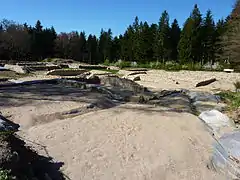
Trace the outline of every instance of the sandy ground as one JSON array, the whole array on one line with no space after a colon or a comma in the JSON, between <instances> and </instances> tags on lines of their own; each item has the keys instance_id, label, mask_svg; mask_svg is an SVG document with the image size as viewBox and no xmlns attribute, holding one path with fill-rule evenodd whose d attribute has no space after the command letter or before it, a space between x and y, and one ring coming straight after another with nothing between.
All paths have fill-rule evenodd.
<instances>
[{"instance_id":1,"label":"sandy ground","mask_svg":"<svg viewBox=\"0 0 240 180\"><path fill-rule=\"evenodd\" d=\"M166 89L185 89L201 91L211 91L215 92L221 90L230 90L235 91L233 83L237 82L235 81L240 81L240 73L234 73L216 72L194 71L186 71L172 72L161 70L150 70L149 72L148 70L146 75L142 74L140 75L141 79L138 83L151 88L155 90ZM197 88L195 87L198 82L210 79L216 77L217 81L207 86ZM119 73L125 75L130 73L127 71L121 70ZM180 84L176 84L177 81Z\"/></svg>"},{"instance_id":2,"label":"sandy ground","mask_svg":"<svg viewBox=\"0 0 240 180\"><path fill-rule=\"evenodd\" d=\"M65 116L63 117L57 113L83 107L90 103L85 99L80 99L83 95L78 92L68 92L67 97L61 98L61 94L53 94L56 92L61 91L61 86L51 94L49 95L50 99L42 99L43 92L32 95L27 95L27 99L7 99L1 103L1 112L12 120L20 124L22 128L19 135L30 141L25 141L41 154L46 155L46 152L37 143L45 146L49 154L56 161L64 162L62 169L63 173L71 179L76 180L88 180L92 179L117 180L129 179L134 180L168 180L189 179L204 180L221 179L222 177L206 167L209 162L213 140L199 119L192 114L167 111L160 107L156 107L141 105L126 104L108 109L88 112L73 117ZM211 91L234 89L232 83L240 78L240 74L213 73L211 72L189 72L185 71L177 72L171 72L151 70L147 75L140 75L142 80L138 83L155 90L166 89L177 89L182 88L194 90L196 82L214 77L219 81L200 89L200 90ZM35 77L25 77L21 80L43 79L44 75L39 75ZM15 93L21 97L26 95L26 92ZM6 94L2 90L0 94ZM123 74L127 72L119 71ZM177 80L180 84L175 84Z\"/></svg>"},{"instance_id":3,"label":"sandy ground","mask_svg":"<svg viewBox=\"0 0 240 180\"><path fill-rule=\"evenodd\" d=\"M212 139L201 123L195 116L185 113L181 114L172 112L164 112L158 109L126 105L119 107L87 114L74 118L61 121L57 121L47 124L33 127L24 132L24 136L28 139L46 146L49 154L57 160L65 163L62 169L65 174L71 179L110 179L137 179L141 180L174 179L221 179L215 173L207 168L211 151L211 147ZM45 152L34 146L39 152L44 154Z\"/></svg>"}]
</instances>

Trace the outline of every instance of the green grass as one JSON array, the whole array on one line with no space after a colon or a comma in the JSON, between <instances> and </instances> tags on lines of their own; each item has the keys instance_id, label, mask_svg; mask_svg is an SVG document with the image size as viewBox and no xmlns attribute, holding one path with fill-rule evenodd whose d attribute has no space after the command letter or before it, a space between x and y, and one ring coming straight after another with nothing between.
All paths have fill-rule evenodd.
<instances>
[{"instance_id":1,"label":"green grass","mask_svg":"<svg viewBox=\"0 0 240 180\"><path fill-rule=\"evenodd\" d=\"M0 168L0 180L12 180L17 179L11 175L11 171L9 170L7 170Z\"/></svg>"},{"instance_id":2,"label":"green grass","mask_svg":"<svg viewBox=\"0 0 240 180\"><path fill-rule=\"evenodd\" d=\"M218 94L228 105L229 103L229 108L232 109L236 109L240 107L240 92L235 92L225 91Z\"/></svg>"},{"instance_id":3,"label":"green grass","mask_svg":"<svg viewBox=\"0 0 240 180\"><path fill-rule=\"evenodd\" d=\"M182 70L197 71L221 71L223 70L222 66L216 67L218 68L213 70L210 68L206 68L202 67L200 63L192 64L193 63L188 63L182 64L170 61L171 62L164 63L166 64L156 61L150 61L146 63L140 63L134 66L132 66L131 62L127 61L118 62L114 63L110 63L107 59L103 64L109 66L109 65L116 66L122 69L131 68L137 68L156 69L160 69L168 71L178 71Z\"/></svg>"},{"instance_id":4,"label":"green grass","mask_svg":"<svg viewBox=\"0 0 240 180\"><path fill-rule=\"evenodd\" d=\"M240 81L238 81L234 83L234 85L236 89L236 90L240 90Z\"/></svg>"}]
</instances>

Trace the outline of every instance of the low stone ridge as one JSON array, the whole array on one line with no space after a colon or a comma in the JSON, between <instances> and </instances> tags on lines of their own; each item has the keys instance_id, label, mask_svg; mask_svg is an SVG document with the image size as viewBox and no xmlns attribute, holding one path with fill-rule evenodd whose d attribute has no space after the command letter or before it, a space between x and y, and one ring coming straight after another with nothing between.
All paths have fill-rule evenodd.
<instances>
[{"instance_id":1,"label":"low stone ridge","mask_svg":"<svg viewBox=\"0 0 240 180\"><path fill-rule=\"evenodd\" d=\"M96 69L101 70L101 69L105 70L109 67L101 65L86 65L83 64L79 65L79 68L82 69Z\"/></svg>"},{"instance_id":2,"label":"low stone ridge","mask_svg":"<svg viewBox=\"0 0 240 180\"><path fill-rule=\"evenodd\" d=\"M83 74L84 73L88 71L84 69L55 69L57 70L53 70L47 73L47 75L51 75L62 76L75 76Z\"/></svg>"},{"instance_id":3,"label":"low stone ridge","mask_svg":"<svg viewBox=\"0 0 240 180\"><path fill-rule=\"evenodd\" d=\"M54 70L61 69L61 67L57 65L47 65L49 66L45 65L38 65L34 66L30 65L32 66L28 65L30 66L24 66L27 68L32 71L49 71Z\"/></svg>"},{"instance_id":4,"label":"low stone ridge","mask_svg":"<svg viewBox=\"0 0 240 180\"><path fill-rule=\"evenodd\" d=\"M137 72L141 71L145 71L145 72L149 70L145 68L128 68L125 70L130 71L139 71Z\"/></svg>"}]
</instances>

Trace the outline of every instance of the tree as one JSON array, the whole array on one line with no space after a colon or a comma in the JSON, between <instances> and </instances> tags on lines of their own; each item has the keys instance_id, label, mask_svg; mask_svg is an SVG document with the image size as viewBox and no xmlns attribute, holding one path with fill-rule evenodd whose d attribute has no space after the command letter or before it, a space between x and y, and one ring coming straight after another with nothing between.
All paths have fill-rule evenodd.
<instances>
[{"instance_id":1,"label":"tree","mask_svg":"<svg viewBox=\"0 0 240 180\"><path fill-rule=\"evenodd\" d=\"M240 63L240 1L238 0L237 0L231 14L230 15L226 22L226 28L224 33L222 37L222 59L231 63L231 66L235 68L235 69L238 68L240 69L239 65Z\"/></svg>"},{"instance_id":2,"label":"tree","mask_svg":"<svg viewBox=\"0 0 240 180\"><path fill-rule=\"evenodd\" d=\"M79 40L78 49L79 47L78 51L79 51L81 56L79 60L83 62L86 62L87 57L88 58L87 56L88 52L87 54L87 49L86 45L87 47L87 42L85 33L84 31L80 33Z\"/></svg>"},{"instance_id":3,"label":"tree","mask_svg":"<svg viewBox=\"0 0 240 180\"><path fill-rule=\"evenodd\" d=\"M134 41L133 46L133 58L132 60L136 61L140 61L141 59L141 49L140 45L141 41L140 43L141 39L141 33L140 35L141 31L140 28L143 26L141 21L141 24L139 24L139 20L138 16L136 16L134 22L132 26L133 28L133 43Z\"/></svg>"},{"instance_id":4,"label":"tree","mask_svg":"<svg viewBox=\"0 0 240 180\"><path fill-rule=\"evenodd\" d=\"M134 41L135 43L134 38L134 28L130 25L127 29L123 36L122 40L121 41L121 52L123 60L130 61L134 61Z\"/></svg>"},{"instance_id":5,"label":"tree","mask_svg":"<svg viewBox=\"0 0 240 180\"><path fill-rule=\"evenodd\" d=\"M106 60L111 58L111 49L112 37L112 33L111 29L107 29L109 30L107 32L102 29L101 32L99 40L99 49L100 57L100 61L103 62Z\"/></svg>"},{"instance_id":6,"label":"tree","mask_svg":"<svg viewBox=\"0 0 240 180\"><path fill-rule=\"evenodd\" d=\"M1 47L2 51L0 52L2 57L5 59L26 59L28 54L29 54L30 48L29 43L30 45L30 37L28 33L28 32L23 25L17 24L15 22L4 19L1 23L0 35Z\"/></svg>"},{"instance_id":7,"label":"tree","mask_svg":"<svg viewBox=\"0 0 240 180\"><path fill-rule=\"evenodd\" d=\"M215 52L216 48L215 47L216 39L215 24L212 15L212 13L209 9L206 14L206 17L204 18L202 30L202 39L203 51L203 55L201 63L202 65L207 62L211 62L211 64L213 64L215 60Z\"/></svg>"},{"instance_id":8,"label":"tree","mask_svg":"<svg viewBox=\"0 0 240 180\"><path fill-rule=\"evenodd\" d=\"M192 31L194 24L193 20L192 18L188 18L185 23L182 31L181 34L180 40L178 46L178 51L179 59L182 64L189 62L192 62L192 43L191 39L192 35Z\"/></svg>"},{"instance_id":9,"label":"tree","mask_svg":"<svg viewBox=\"0 0 240 180\"><path fill-rule=\"evenodd\" d=\"M199 9L197 5L195 5L193 10L190 16L186 21L184 25L183 32L182 30L181 36L178 47L179 55L181 62L190 62L194 64L201 61L203 56L203 51L202 32L202 16Z\"/></svg>"},{"instance_id":10,"label":"tree","mask_svg":"<svg viewBox=\"0 0 240 180\"><path fill-rule=\"evenodd\" d=\"M202 58L203 53L202 42L202 33L201 35L202 29L202 16L198 7L196 3L190 17L192 18L193 22L192 34L191 38L192 52L192 57L193 63L200 62Z\"/></svg>"},{"instance_id":11,"label":"tree","mask_svg":"<svg viewBox=\"0 0 240 180\"><path fill-rule=\"evenodd\" d=\"M88 59L88 63L91 64L96 64L98 63L97 59L98 61L98 43L97 39L95 35L91 35L91 33L88 37L87 44Z\"/></svg>"},{"instance_id":12,"label":"tree","mask_svg":"<svg viewBox=\"0 0 240 180\"><path fill-rule=\"evenodd\" d=\"M181 31L180 26L179 28L178 22L175 18L171 26L170 30L170 34L171 50L171 56L170 54L171 60L177 61L178 56L178 52L177 47L180 39Z\"/></svg>"},{"instance_id":13,"label":"tree","mask_svg":"<svg viewBox=\"0 0 240 180\"><path fill-rule=\"evenodd\" d=\"M169 35L170 31L169 22L169 16L167 12L168 11L164 11L161 16L159 22L158 29L155 40L154 53L157 60L161 60L164 64L166 60L170 59L170 49L169 51L170 45L170 40Z\"/></svg>"},{"instance_id":14,"label":"tree","mask_svg":"<svg viewBox=\"0 0 240 180\"><path fill-rule=\"evenodd\" d=\"M115 62L121 58L121 44L120 37L119 39L116 35L113 39L111 47L111 58L112 62Z\"/></svg>"}]
</instances>

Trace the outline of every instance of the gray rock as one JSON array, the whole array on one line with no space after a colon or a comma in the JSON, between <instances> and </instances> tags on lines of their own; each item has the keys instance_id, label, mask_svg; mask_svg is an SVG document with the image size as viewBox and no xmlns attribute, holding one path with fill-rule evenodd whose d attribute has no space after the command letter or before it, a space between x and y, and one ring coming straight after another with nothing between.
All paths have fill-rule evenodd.
<instances>
[{"instance_id":1,"label":"gray rock","mask_svg":"<svg viewBox=\"0 0 240 180\"><path fill-rule=\"evenodd\" d=\"M239 166L240 160L240 133L239 131L235 131L233 132L224 134L220 139L215 141L214 145L213 154L211 158L211 162L214 169L221 173L225 176L227 176L226 180L227 179L240 179L240 170Z\"/></svg>"},{"instance_id":2,"label":"gray rock","mask_svg":"<svg viewBox=\"0 0 240 180\"><path fill-rule=\"evenodd\" d=\"M110 86L115 88L122 89L134 92L135 93L142 93L148 90L146 88L131 80L117 77L118 76L103 76L105 77L100 77L101 81L101 83L107 86Z\"/></svg>"},{"instance_id":3,"label":"gray rock","mask_svg":"<svg viewBox=\"0 0 240 180\"><path fill-rule=\"evenodd\" d=\"M186 93L193 102L200 101L214 102L216 103L220 102L221 98L219 96L211 94L212 93L204 92L191 92L185 91Z\"/></svg>"},{"instance_id":4,"label":"gray rock","mask_svg":"<svg viewBox=\"0 0 240 180\"><path fill-rule=\"evenodd\" d=\"M227 106L226 104L220 103L211 102L210 100L210 102L204 101L196 101L191 104L195 107L195 108L198 113L199 113L210 110L215 109L219 111L223 111Z\"/></svg>"},{"instance_id":5,"label":"gray rock","mask_svg":"<svg viewBox=\"0 0 240 180\"><path fill-rule=\"evenodd\" d=\"M92 104L87 105L87 109L91 109L95 107L95 104L91 103Z\"/></svg>"},{"instance_id":6,"label":"gray rock","mask_svg":"<svg viewBox=\"0 0 240 180\"><path fill-rule=\"evenodd\" d=\"M215 134L219 134L221 131L221 130L226 128L227 127L233 127L233 122L224 114L223 114L217 110L210 110L212 111L207 111L203 112L199 115L199 119L200 119L210 128L211 132Z\"/></svg>"},{"instance_id":7,"label":"gray rock","mask_svg":"<svg viewBox=\"0 0 240 180\"><path fill-rule=\"evenodd\" d=\"M19 125L12 122L7 119L1 115L0 116L0 132L13 132L18 131L19 126L20 127Z\"/></svg>"},{"instance_id":8,"label":"gray rock","mask_svg":"<svg viewBox=\"0 0 240 180\"><path fill-rule=\"evenodd\" d=\"M27 73L27 70L22 66L17 65L13 65L5 64L4 68L15 72L18 73L23 74Z\"/></svg>"}]
</instances>

